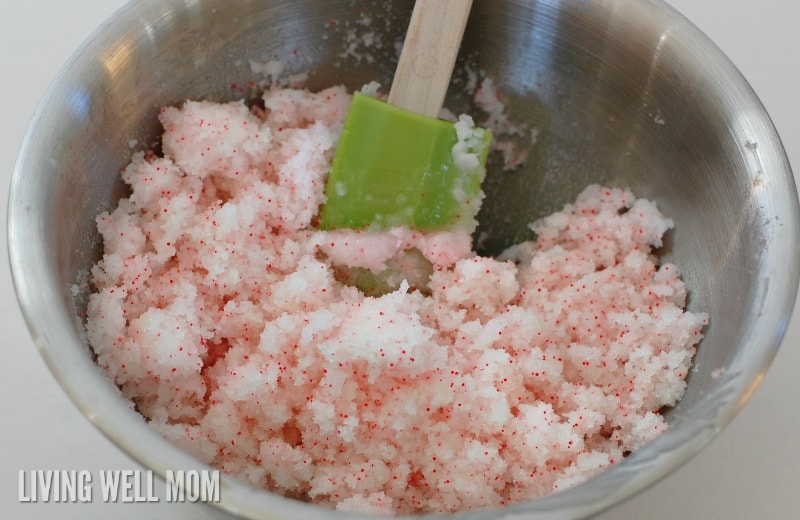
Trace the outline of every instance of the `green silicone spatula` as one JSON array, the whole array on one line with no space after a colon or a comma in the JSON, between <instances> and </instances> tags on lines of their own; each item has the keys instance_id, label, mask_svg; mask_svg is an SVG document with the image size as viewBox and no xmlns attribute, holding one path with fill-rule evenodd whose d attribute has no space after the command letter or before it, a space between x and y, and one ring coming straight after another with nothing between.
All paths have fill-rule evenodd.
<instances>
[{"instance_id":1,"label":"green silicone spatula","mask_svg":"<svg viewBox=\"0 0 800 520\"><path fill-rule=\"evenodd\" d=\"M319 224L321 229L407 226L418 230L431 230L471 226L480 204L482 182L491 134L463 119L456 124L438 119L473 0L417 0L414 8L387 103L359 92L354 95L344 126L326 185L326 203L321 207Z\"/></svg>"}]
</instances>

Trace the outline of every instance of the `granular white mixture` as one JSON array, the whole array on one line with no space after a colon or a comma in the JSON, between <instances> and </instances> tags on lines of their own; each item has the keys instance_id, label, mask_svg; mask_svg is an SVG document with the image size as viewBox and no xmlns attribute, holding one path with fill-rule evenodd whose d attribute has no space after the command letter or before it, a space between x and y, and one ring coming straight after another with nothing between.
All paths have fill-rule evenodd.
<instances>
[{"instance_id":1,"label":"granular white mixture","mask_svg":"<svg viewBox=\"0 0 800 520\"><path fill-rule=\"evenodd\" d=\"M673 264L659 265L653 251L672 224L653 204L624 190L591 186L562 211L532 224L539 241L517 245L497 259L474 256L468 231L421 234L402 228L385 232L317 231L314 220L324 197L325 179L350 97L339 87L317 92L274 88L264 94L264 110L252 110L242 103L191 102L161 111L164 157L138 155L122 175L133 191L114 211L97 218L106 253L91 272L95 289L88 307L87 331L99 363L156 429L208 463L259 486L297 498L352 511L386 513L451 512L529 500L574 485L612 465L663 431L667 425L657 410L675 404L684 391L687 372L708 316L684 311L686 291ZM377 274L389 281L390 293L370 297L347 283L353 272Z\"/></svg>"}]
</instances>

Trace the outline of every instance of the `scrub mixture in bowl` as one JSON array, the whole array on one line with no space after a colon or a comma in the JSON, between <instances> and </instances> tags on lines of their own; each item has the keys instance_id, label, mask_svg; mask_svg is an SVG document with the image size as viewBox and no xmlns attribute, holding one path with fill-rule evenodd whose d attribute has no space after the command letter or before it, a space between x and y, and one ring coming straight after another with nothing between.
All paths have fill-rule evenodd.
<instances>
[{"instance_id":1,"label":"scrub mixture in bowl","mask_svg":"<svg viewBox=\"0 0 800 520\"><path fill-rule=\"evenodd\" d=\"M317 92L274 87L263 94L264 108L191 101L161 110L163 156L139 153L122 174L131 194L97 219L105 254L92 271L86 331L98 362L155 429L205 462L270 491L343 510L386 514L460 511L533 499L574 485L616 463L667 428L659 410L679 401L707 315L685 311L686 290L674 265L660 264L653 252L672 223L652 204L623 189L590 186L563 210L531 224L537 240L516 245L495 259L475 255L469 229L422 233L400 227L383 231L319 230L315 225L330 164L351 96L341 86Z\"/></svg>"}]
</instances>

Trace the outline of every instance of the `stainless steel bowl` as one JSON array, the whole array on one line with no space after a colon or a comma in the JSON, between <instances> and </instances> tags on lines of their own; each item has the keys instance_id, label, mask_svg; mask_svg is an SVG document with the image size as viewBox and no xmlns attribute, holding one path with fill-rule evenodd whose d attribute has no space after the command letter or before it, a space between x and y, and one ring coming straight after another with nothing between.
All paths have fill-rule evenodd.
<instances>
[{"instance_id":1,"label":"stainless steel bowl","mask_svg":"<svg viewBox=\"0 0 800 520\"><path fill-rule=\"evenodd\" d=\"M526 235L526 223L563 205L591 181L626 186L655 201L677 224L663 253L682 270L691 292L689 307L709 312L711 319L683 400L668 413L668 432L608 471L571 490L502 510L506 517L575 518L598 512L650 485L693 456L723 428L747 400L763 376L785 332L798 286L800 216L797 193L785 152L764 108L739 72L705 36L666 4L657 0L495 0L475 1L458 70L447 103L454 111L472 111L471 98L463 93L464 63L493 77L514 118L530 120L541 132L526 166L516 173L491 175L486 185L488 196L481 218L485 252L494 252ZM73 56L51 86L31 124L14 172L9 209L9 249L18 298L36 344L59 382L88 418L125 452L156 472L203 467L149 429L94 363L81 328L87 295L71 290L101 253L93 218L125 193L118 172L131 158L133 141L145 148L158 140L157 107L191 98L226 100L243 95L238 86L260 79L249 63L284 59L287 73L308 71L310 89L340 82L353 89L374 78L388 86L412 1L146 0L130 3L103 26ZM250 518L334 518L335 512L276 496L224 477L219 514ZM341 56L365 14L372 17L371 29L384 44L372 51L376 61ZM464 518L500 517L500 511L476 511Z\"/></svg>"}]
</instances>

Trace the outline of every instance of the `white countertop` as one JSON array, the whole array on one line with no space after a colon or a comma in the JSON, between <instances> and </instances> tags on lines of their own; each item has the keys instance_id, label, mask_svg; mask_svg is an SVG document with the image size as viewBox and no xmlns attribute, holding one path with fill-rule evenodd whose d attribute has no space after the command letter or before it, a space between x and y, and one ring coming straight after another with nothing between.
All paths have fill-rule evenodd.
<instances>
[{"instance_id":1,"label":"white countertop","mask_svg":"<svg viewBox=\"0 0 800 520\"><path fill-rule=\"evenodd\" d=\"M644 493L598 517L602 520L743 519L761 518L773 520L796 519L800 513L800 403L800 378L795 371L800 367L800 311L791 322L783 347L757 393L731 425L698 457ZM18 474L20 470L46 469L63 470L140 469L136 464L114 446L84 418L61 391L33 345L15 300L6 253L1 256L5 265L0 271L0 314L3 324L2 347L7 355L0 378L0 519L135 519L146 518L203 520L211 517L193 504L107 503L97 499L90 503L63 504L19 503ZM27 122L50 80L84 38L122 4L122 0L3 0L0 10L0 70L4 75L0 130L0 198L5 216L12 168ZM800 172L800 98L798 94L800 38L800 2L795 0L670 0L673 5L706 32L744 73L768 109L782 137L796 172ZM6 248L6 225L2 225L2 246Z\"/></svg>"}]
</instances>

